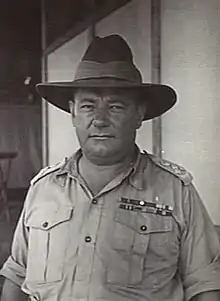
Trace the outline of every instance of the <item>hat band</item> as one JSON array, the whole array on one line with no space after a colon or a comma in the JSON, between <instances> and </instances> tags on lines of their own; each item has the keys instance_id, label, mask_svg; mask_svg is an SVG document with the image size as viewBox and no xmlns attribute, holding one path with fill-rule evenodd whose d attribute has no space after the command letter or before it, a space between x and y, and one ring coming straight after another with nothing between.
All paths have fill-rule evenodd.
<instances>
[{"instance_id":1,"label":"hat band","mask_svg":"<svg viewBox=\"0 0 220 301\"><path fill-rule=\"evenodd\" d=\"M142 83L142 80L141 75L139 71L133 64L129 64L125 62L114 62L102 63L91 61L81 61L78 66L75 76L75 81L80 80L94 78L113 78L117 79L124 80L135 83Z\"/></svg>"}]
</instances>

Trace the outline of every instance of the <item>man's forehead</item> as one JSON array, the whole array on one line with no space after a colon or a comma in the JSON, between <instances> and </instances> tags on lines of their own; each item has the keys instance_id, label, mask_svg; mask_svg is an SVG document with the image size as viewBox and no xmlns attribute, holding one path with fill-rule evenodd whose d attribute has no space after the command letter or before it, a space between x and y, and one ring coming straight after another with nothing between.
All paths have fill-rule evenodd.
<instances>
[{"instance_id":1,"label":"man's forehead","mask_svg":"<svg viewBox=\"0 0 220 301\"><path fill-rule=\"evenodd\" d=\"M119 99L126 99L128 98L132 100L133 99L135 100L137 96L137 92L131 89L118 88L110 87L103 87L99 88L80 88L75 91L74 95L74 99L79 100L87 98L91 98L91 99L95 98L104 97Z\"/></svg>"}]
</instances>

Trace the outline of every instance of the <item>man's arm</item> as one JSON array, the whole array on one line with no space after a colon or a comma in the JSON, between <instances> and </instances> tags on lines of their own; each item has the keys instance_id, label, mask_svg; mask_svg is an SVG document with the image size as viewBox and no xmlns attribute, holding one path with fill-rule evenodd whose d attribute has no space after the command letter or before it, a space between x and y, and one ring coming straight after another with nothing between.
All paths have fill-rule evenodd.
<instances>
[{"instance_id":1,"label":"man's arm","mask_svg":"<svg viewBox=\"0 0 220 301\"><path fill-rule=\"evenodd\" d=\"M1 298L1 301L26 301L28 300L28 296L22 292L20 287L18 285L11 281L7 279L6 278L3 287Z\"/></svg>"},{"instance_id":2,"label":"man's arm","mask_svg":"<svg viewBox=\"0 0 220 301\"><path fill-rule=\"evenodd\" d=\"M0 273L5 279L2 292L1 301L13 301L17 300L19 301L23 301L28 299L21 290L21 287L25 279L26 272L27 250L28 232L24 224L24 209L23 209L16 227L12 244L11 249L11 254L1 268Z\"/></svg>"},{"instance_id":3,"label":"man's arm","mask_svg":"<svg viewBox=\"0 0 220 301\"><path fill-rule=\"evenodd\" d=\"M209 291L211 292L207 292L201 293L192 298L192 301L220 301L220 291Z\"/></svg>"},{"instance_id":4,"label":"man's arm","mask_svg":"<svg viewBox=\"0 0 220 301\"><path fill-rule=\"evenodd\" d=\"M181 236L180 261L180 271L185 291L185 299L192 301L205 301L220 300L218 291L220 290L220 245L218 237L212 222L198 193L193 185L189 185L184 187L183 188L183 204L184 220L186 221L182 229Z\"/></svg>"}]
</instances>

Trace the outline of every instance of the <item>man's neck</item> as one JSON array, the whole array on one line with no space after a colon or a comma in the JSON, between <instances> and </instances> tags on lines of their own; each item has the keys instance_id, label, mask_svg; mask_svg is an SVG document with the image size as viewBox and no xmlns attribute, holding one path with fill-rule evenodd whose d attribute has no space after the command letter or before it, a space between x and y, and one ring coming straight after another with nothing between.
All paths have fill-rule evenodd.
<instances>
[{"instance_id":1,"label":"man's neck","mask_svg":"<svg viewBox=\"0 0 220 301\"><path fill-rule=\"evenodd\" d=\"M97 164L91 161L83 154L78 163L79 172L86 183L94 195L98 192L109 183L117 176L123 172L128 170L133 164L136 160L137 154L136 148L133 152L121 159L121 161L117 161L112 164Z\"/></svg>"},{"instance_id":2,"label":"man's neck","mask_svg":"<svg viewBox=\"0 0 220 301\"><path fill-rule=\"evenodd\" d=\"M82 152L82 156L81 159L84 164L88 166L88 168L96 169L101 171L104 170L111 170L109 169L116 170L120 170L123 166L125 167L129 165L130 163L134 162L137 156L137 147L135 144L126 155L125 153L123 156L119 156L115 155L110 158L102 157L96 157L89 155L89 156L86 154Z\"/></svg>"},{"instance_id":3,"label":"man's neck","mask_svg":"<svg viewBox=\"0 0 220 301\"><path fill-rule=\"evenodd\" d=\"M98 168L102 169L102 167L105 168L113 168L122 165L127 162L131 160L133 156L134 152L134 147L129 153L122 155L113 155L110 157L99 156L90 154L82 153L82 156L85 161L89 165L96 167L94 168Z\"/></svg>"}]
</instances>

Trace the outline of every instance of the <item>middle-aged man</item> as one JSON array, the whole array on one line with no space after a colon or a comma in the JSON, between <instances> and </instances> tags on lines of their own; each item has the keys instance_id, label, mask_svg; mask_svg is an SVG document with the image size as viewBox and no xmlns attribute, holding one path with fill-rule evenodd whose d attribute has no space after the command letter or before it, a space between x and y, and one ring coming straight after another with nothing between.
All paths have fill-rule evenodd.
<instances>
[{"instance_id":1,"label":"middle-aged man","mask_svg":"<svg viewBox=\"0 0 220 301\"><path fill-rule=\"evenodd\" d=\"M173 106L176 100L176 94L172 88L164 85L143 84L140 73L133 63L131 50L125 41L118 34L102 38L98 37L91 43L77 69L74 82L41 84L37 87L43 98L65 111L70 111L81 149L60 164L42 170L32 181L14 236L11 255L2 268L1 273L6 279L3 290L2 301L15 301L27 300L27 294L32 301L186 301L220 301L220 246L216 232L192 182L190 174L181 167L159 159L145 152L141 153L135 143L136 132L143 122L162 114Z\"/></svg>"}]
</instances>

